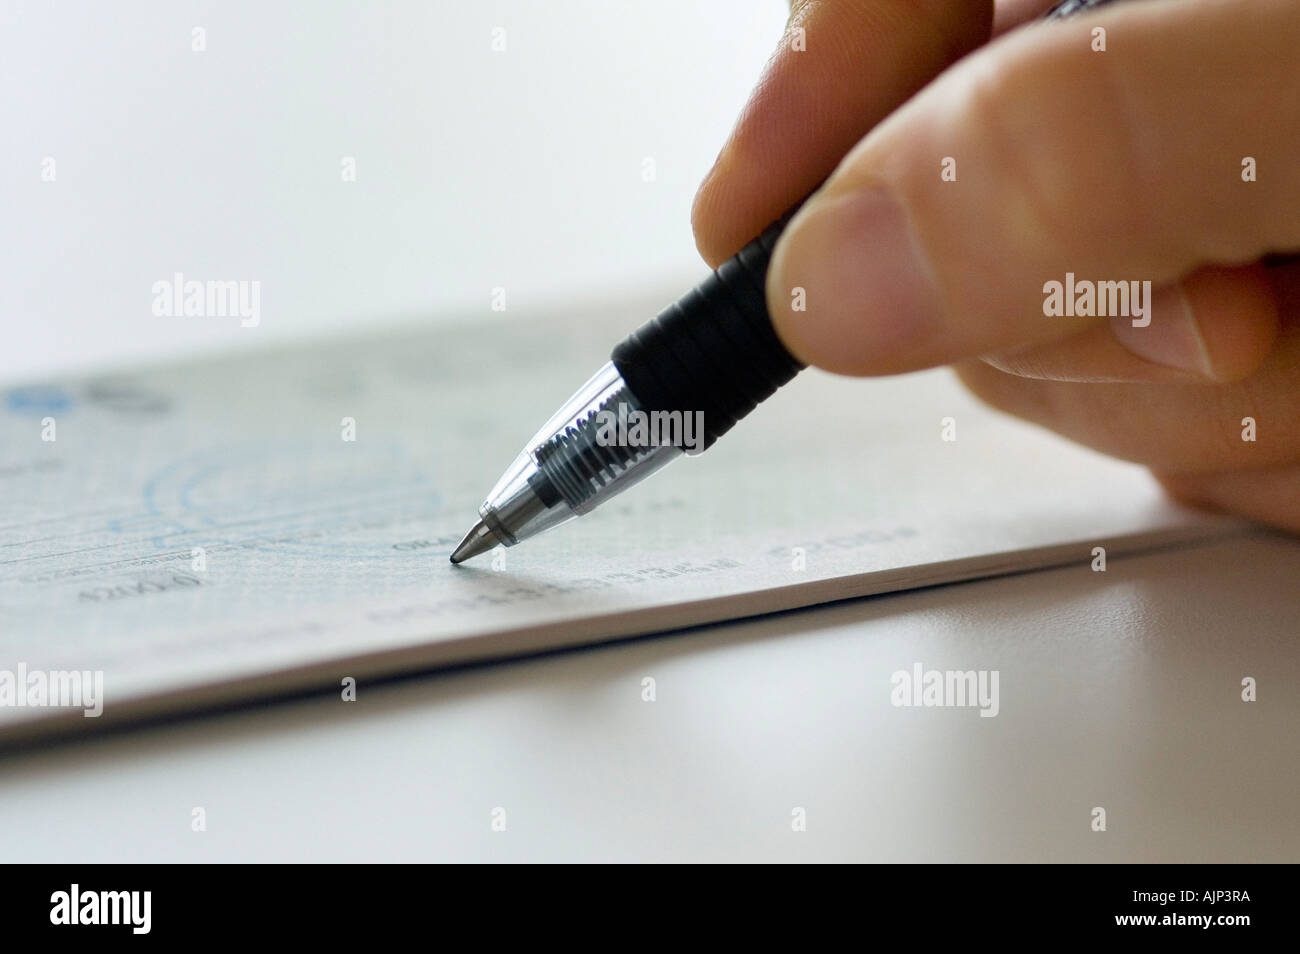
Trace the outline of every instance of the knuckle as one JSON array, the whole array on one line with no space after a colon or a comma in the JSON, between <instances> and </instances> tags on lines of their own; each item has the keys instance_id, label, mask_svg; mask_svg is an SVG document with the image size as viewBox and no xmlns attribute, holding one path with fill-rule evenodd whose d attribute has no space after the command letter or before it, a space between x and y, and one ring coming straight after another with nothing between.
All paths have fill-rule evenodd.
<instances>
[{"instance_id":1,"label":"knuckle","mask_svg":"<svg viewBox=\"0 0 1300 954\"><path fill-rule=\"evenodd\" d=\"M1030 249L1040 248L1044 242L1061 247L1078 247L1083 243L1112 242L1121 235L1141 235L1150 225L1149 190L1140 187L1147 165L1134 140L1121 95L1115 95L1107 57L1091 53L1087 46L1065 46L1059 40L1039 45L1022 45L1009 56L990 60L969 87L967 108L970 121L979 125L980 140L991 144L990 163L1003 187L999 199L1012 239Z\"/></svg>"}]
</instances>

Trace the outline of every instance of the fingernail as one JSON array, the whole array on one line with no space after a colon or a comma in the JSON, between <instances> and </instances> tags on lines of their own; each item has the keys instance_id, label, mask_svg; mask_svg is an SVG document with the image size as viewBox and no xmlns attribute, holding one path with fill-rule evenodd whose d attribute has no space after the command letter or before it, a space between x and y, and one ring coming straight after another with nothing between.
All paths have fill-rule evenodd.
<instances>
[{"instance_id":1,"label":"fingernail","mask_svg":"<svg viewBox=\"0 0 1300 954\"><path fill-rule=\"evenodd\" d=\"M899 357L916 351L940 332L942 312L934 278L902 206L886 189L871 189L825 200L800 215L779 241L769 272L768 290L769 306L778 334L797 357L810 364L845 373L874 373L889 370Z\"/></svg>"},{"instance_id":2,"label":"fingernail","mask_svg":"<svg viewBox=\"0 0 1300 954\"><path fill-rule=\"evenodd\" d=\"M1189 303L1179 284L1162 287L1150 296L1148 315L1140 319L1125 317L1112 318L1110 322L1112 333L1125 348L1137 356L1161 365L1213 377L1214 371L1207 347Z\"/></svg>"}]
</instances>

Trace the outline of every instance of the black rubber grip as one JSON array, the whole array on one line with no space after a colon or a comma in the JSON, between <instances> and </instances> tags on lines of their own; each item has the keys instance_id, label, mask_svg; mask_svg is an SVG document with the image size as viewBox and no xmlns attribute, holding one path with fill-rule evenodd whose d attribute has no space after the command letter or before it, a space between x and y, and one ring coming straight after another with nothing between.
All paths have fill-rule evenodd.
<instances>
[{"instance_id":1,"label":"black rubber grip","mask_svg":"<svg viewBox=\"0 0 1300 954\"><path fill-rule=\"evenodd\" d=\"M702 412L706 448L804 367L783 347L773 330L766 306L765 282L772 249L795 210L790 211L683 297L642 326L614 348L611 358L634 396L646 411Z\"/></svg>"}]
</instances>

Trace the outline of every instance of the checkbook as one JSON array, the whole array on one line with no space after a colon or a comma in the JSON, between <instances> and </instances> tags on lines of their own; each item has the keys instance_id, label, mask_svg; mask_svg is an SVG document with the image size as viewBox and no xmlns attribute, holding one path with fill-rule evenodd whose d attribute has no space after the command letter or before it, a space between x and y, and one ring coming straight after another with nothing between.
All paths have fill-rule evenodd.
<instances>
[{"instance_id":1,"label":"checkbook","mask_svg":"<svg viewBox=\"0 0 1300 954\"><path fill-rule=\"evenodd\" d=\"M598 347L623 330L582 311L496 327L480 322L391 330L379 335L271 348L101 375L7 385L0 398L0 742L8 743L305 691L364 692L367 680L475 661L507 658L852 598L1050 566L1075 565L1080 573L1121 571L1105 562L1125 552L1222 536L1241 524L1174 506L1141 467L1111 460L979 405L945 369L893 379L853 380L806 372L700 458L686 458L581 521L458 567L447 559L499 467L525 441L542 405L558 407L576 381L609 358ZM511 387L485 385L474 369L495 366Z\"/></svg>"}]
</instances>

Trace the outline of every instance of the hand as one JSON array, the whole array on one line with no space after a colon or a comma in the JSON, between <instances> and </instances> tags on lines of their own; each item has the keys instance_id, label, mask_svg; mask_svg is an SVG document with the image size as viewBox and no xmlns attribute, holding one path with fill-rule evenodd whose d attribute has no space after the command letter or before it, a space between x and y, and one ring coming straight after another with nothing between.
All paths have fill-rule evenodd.
<instances>
[{"instance_id":1,"label":"hand","mask_svg":"<svg viewBox=\"0 0 1300 954\"><path fill-rule=\"evenodd\" d=\"M967 0L811 0L795 4L791 25L805 30L803 52L783 43L695 201L694 224L701 253L716 265L830 173L830 177L798 213L773 251L767 298L776 329L790 351L806 363L849 375L894 374L949 363L982 400L1095 448L1148 466L1174 496L1300 532L1300 265L1264 257L1300 248L1300 93L1294 51L1300 47L1300 4L1290 0L1130 0L1064 21L1011 30L954 65L900 107L901 100L990 31L991 4ZM1069 283L1122 282L1135 293L1126 304L1115 286L1061 314ZM1027 0L997 7L999 26L1034 17L1051 3Z\"/></svg>"}]
</instances>

